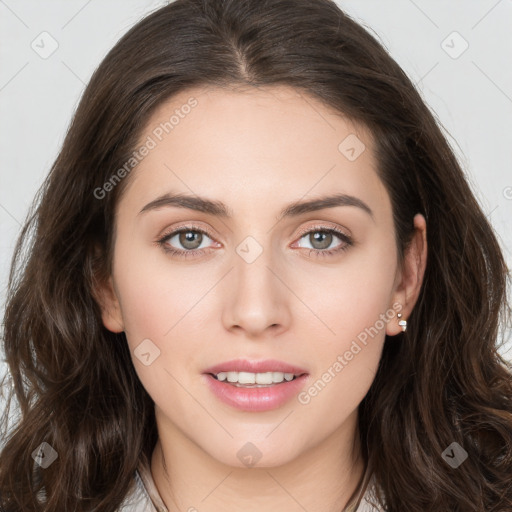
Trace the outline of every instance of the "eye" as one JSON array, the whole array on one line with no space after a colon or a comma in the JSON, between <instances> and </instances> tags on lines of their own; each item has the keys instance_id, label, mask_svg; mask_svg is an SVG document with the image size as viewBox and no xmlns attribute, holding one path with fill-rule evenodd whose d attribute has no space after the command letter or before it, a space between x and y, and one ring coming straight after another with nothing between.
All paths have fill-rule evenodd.
<instances>
[{"instance_id":1,"label":"eye","mask_svg":"<svg viewBox=\"0 0 512 512\"><path fill-rule=\"evenodd\" d=\"M183 258L200 256L208 251L209 247L202 244L207 239L212 240L208 232L204 229L194 225L188 225L164 234L156 243L163 248L165 252L174 256ZM352 239L346 234L339 230L333 228L322 226L317 226L302 232L299 240L306 239L313 247L309 248L309 257L312 253L316 256L328 256L337 254L347 249L354 244ZM341 241L335 248L328 249L336 238Z\"/></svg>"},{"instance_id":2,"label":"eye","mask_svg":"<svg viewBox=\"0 0 512 512\"><path fill-rule=\"evenodd\" d=\"M314 228L302 233L300 240L304 239L312 245L308 254L310 257L312 253L316 256L328 256L336 254L348 249L353 243L352 239L346 234L339 230L322 226L315 226ZM328 249L332 244L335 238L337 238L342 241L334 248Z\"/></svg>"},{"instance_id":3,"label":"eye","mask_svg":"<svg viewBox=\"0 0 512 512\"><path fill-rule=\"evenodd\" d=\"M166 252L174 255L180 257L198 256L205 252L205 247L203 243L207 239L211 239L207 231L196 226L190 225L170 232L163 235L157 242ZM173 243L179 246L177 248Z\"/></svg>"}]
</instances>

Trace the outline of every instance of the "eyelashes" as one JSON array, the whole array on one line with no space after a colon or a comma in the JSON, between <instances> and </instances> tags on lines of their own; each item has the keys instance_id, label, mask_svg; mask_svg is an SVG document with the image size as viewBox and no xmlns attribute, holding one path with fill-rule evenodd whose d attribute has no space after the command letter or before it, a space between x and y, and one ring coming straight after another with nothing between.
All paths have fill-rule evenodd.
<instances>
[{"instance_id":1,"label":"eyelashes","mask_svg":"<svg viewBox=\"0 0 512 512\"><path fill-rule=\"evenodd\" d=\"M155 243L171 256L179 258L192 258L199 257L212 250L210 247L204 248L182 249L177 249L169 244L170 240L178 235L179 244L183 244L187 240L180 240L181 235L187 235L199 233L213 239L212 235L205 229L195 225L187 225L166 233L160 238ZM343 242L333 249L299 248L308 251L308 257L324 257L335 256L348 249L353 245L353 239L340 230L331 227L319 226L315 226L300 233L299 241L308 236L311 238L312 234L322 233L323 235L332 236L332 241L337 238ZM195 243L196 239L190 242Z\"/></svg>"}]
</instances>

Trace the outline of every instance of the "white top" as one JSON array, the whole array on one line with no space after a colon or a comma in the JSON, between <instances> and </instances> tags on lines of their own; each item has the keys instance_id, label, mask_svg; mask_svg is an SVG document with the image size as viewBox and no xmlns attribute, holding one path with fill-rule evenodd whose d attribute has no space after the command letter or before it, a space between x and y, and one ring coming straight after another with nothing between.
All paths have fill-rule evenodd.
<instances>
[{"instance_id":1,"label":"white top","mask_svg":"<svg viewBox=\"0 0 512 512\"><path fill-rule=\"evenodd\" d=\"M168 512L168 511L156 487L149 468L140 464L134 478L135 482L131 492L126 497L122 504L117 510L117 512ZM384 510L377 503L375 499L375 480L374 475L369 473L367 469L363 478L359 491L353 500L349 502L342 512L381 512Z\"/></svg>"}]
</instances>

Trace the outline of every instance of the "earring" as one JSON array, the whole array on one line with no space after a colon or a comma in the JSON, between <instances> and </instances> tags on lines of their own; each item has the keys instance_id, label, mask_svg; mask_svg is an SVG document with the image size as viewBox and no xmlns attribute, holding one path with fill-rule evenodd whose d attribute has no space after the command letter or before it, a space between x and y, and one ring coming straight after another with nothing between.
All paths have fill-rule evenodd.
<instances>
[{"instance_id":1,"label":"earring","mask_svg":"<svg viewBox=\"0 0 512 512\"><path fill-rule=\"evenodd\" d=\"M398 325L402 327L402 331L405 332L407 328L407 321L405 320L401 320L402 314L400 313L398 313L397 316L399 320L398 323Z\"/></svg>"}]
</instances>

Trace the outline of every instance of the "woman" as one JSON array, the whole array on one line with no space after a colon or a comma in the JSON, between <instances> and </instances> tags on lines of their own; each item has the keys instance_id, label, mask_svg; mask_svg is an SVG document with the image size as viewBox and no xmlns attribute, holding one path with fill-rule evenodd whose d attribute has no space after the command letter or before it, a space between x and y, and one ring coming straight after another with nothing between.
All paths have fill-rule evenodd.
<instances>
[{"instance_id":1,"label":"woman","mask_svg":"<svg viewBox=\"0 0 512 512\"><path fill-rule=\"evenodd\" d=\"M507 269L496 239L436 121L404 73L373 37L329 0L177 0L143 19L118 42L95 72L83 96L61 150L20 239L13 264L5 323L5 351L22 417L0 453L0 491L3 510L129 511L142 510L271 510L506 511L512 506L512 393L509 364L497 353L498 328L507 321Z\"/></svg>"}]
</instances>

